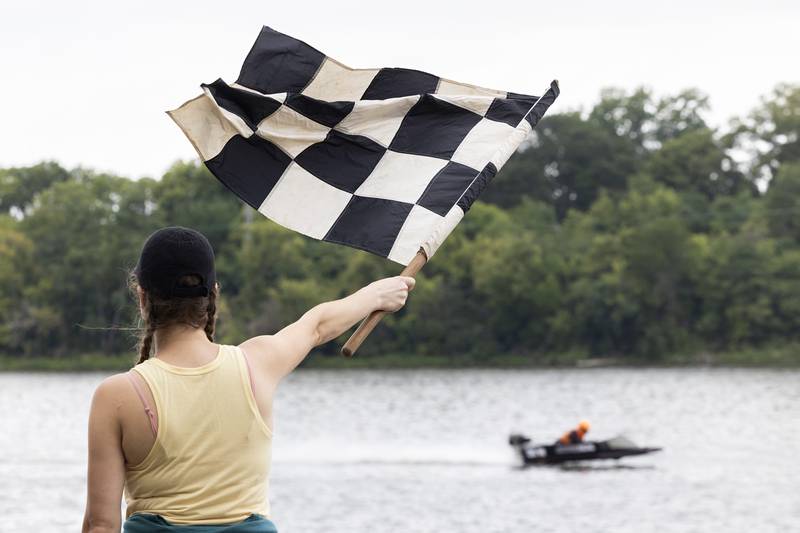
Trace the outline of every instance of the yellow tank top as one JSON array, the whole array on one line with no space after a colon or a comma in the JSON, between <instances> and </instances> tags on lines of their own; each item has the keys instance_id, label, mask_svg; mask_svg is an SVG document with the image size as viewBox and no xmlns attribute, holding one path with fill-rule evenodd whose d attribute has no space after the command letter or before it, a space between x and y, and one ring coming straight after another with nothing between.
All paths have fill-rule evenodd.
<instances>
[{"instance_id":1,"label":"yellow tank top","mask_svg":"<svg viewBox=\"0 0 800 533\"><path fill-rule=\"evenodd\" d=\"M214 360L200 367L190 368L177 367L154 357L137 365L133 369L141 375L152 391L158 416L158 428L154 445L141 464L126 467L125 494L127 505L126 517L138 512L157 514L176 524L217 524L241 521L253 513L269 516L268 478L271 455L271 432L260 415L251 389L247 367L240 348L222 345Z\"/></svg>"}]
</instances>

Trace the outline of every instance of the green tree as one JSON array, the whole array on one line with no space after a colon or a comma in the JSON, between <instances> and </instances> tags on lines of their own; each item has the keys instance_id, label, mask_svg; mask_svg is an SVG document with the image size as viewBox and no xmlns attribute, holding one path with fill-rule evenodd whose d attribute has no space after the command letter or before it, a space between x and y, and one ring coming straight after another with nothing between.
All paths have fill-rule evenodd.
<instances>
[{"instance_id":1,"label":"green tree","mask_svg":"<svg viewBox=\"0 0 800 533\"><path fill-rule=\"evenodd\" d=\"M594 353L625 353L654 356L684 347L689 340L684 332L692 317L691 285L697 266L696 248L685 222L680 215L680 199L676 193L663 187L644 182L618 201L603 196L585 215L571 215L567 221L567 239L574 240L573 247L582 246L579 254L570 254L572 267L567 300L576 323L575 336Z\"/></svg>"},{"instance_id":2,"label":"green tree","mask_svg":"<svg viewBox=\"0 0 800 533\"><path fill-rule=\"evenodd\" d=\"M800 161L800 85L783 83L776 86L771 94L762 99L760 106L753 110L748 117L735 123L737 127L733 135L737 140L739 146L753 153L752 173L754 178L767 182L776 175L782 164Z\"/></svg>"},{"instance_id":3,"label":"green tree","mask_svg":"<svg viewBox=\"0 0 800 533\"><path fill-rule=\"evenodd\" d=\"M796 163L786 164L779 169L775 181L771 185L765 196L765 207L769 230L774 237L791 241L795 243L800 243L800 160Z\"/></svg>"},{"instance_id":4,"label":"green tree","mask_svg":"<svg viewBox=\"0 0 800 533\"><path fill-rule=\"evenodd\" d=\"M702 303L702 310L697 322L697 331L713 348L728 348L763 343L771 336L777 326L771 294L773 280L770 271L771 256L775 253L775 242L751 235L742 234L730 236L723 235L707 241L702 269L698 277L697 296Z\"/></svg>"},{"instance_id":5,"label":"green tree","mask_svg":"<svg viewBox=\"0 0 800 533\"><path fill-rule=\"evenodd\" d=\"M512 207L526 197L535 198L553 205L560 221L571 208L586 210L591 206L601 190L621 191L625 189L627 177L637 170L635 146L627 137L609 135L605 129L594 122L585 120L576 112L549 117L541 122L525 149L511 159L482 196L483 200L505 207Z\"/></svg>"},{"instance_id":6,"label":"green tree","mask_svg":"<svg viewBox=\"0 0 800 533\"><path fill-rule=\"evenodd\" d=\"M18 223L10 217L5 215L0 215L0 352L4 351L9 352L19 350L23 344L23 340L20 335L20 331L30 326L25 323L29 315L24 304L24 297L25 289L34 279L34 264L33 259L34 243L23 234L18 228Z\"/></svg>"},{"instance_id":7,"label":"green tree","mask_svg":"<svg viewBox=\"0 0 800 533\"><path fill-rule=\"evenodd\" d=\"M243 210L246 206L208 171L205 166L197 162L178 162L171 166L155 186L153 194L156 201L154 215L165 225L179 225L193 228L206 235L216 251L220 252L228 243L231 230L235 228Z\"/></svg>"},{"instance_id":8,"label":"green tree","mask_svg":"<svg viewBox=\"0 0 800 533\"><path fill-rule=\"evenodd\" d=\"M0 169L0 213L13 214L20 217L31 208L37 194L55 184L69 179L69 172L55 162L42 162L34 166Z\"/></svg>"},{"instance_id":9,"label":"green tree","mask_svg":"<svg viewBox=\"0 0 800 533\"><path fill-rule=\"evenodd\" d=\"M656 152L648 160L644 166L643 172L672 189L682 192L693 192L701 194L710 201L721 195L731 195L744 191L757 192L742 172L738 171L722 145L715 137L713 131L706 128L699 128L669 140Z\"/></svg>"},{"instance_id":10,"label":"green tree","mask_svg":"<svg viewBox=\"0 0 800 533\"><path fill-rule=\"evenodd\" d=\"M636 152L642 159L666 142L689 132L708 128L703 116L710 108L708 96L696 89L686 89L675 95L669 95L656 99L650 90L640 87L630 93L618 88L608 88L601 91L601 98L589 114L589 120L599 124L610 134L627 139L636 147Z\"/></svg>"},{"instance_id":11,"label":"green tree","mask_svg":"<svg viewBox=\"0 0 800 533\"><path fill-rule=\"evenodd\" d=\"M589 115L589 120L601 126L608 134L625 139L630 142L640 156L644 155L652 145L653 140L654 122L657 109L651 92L641 86L628 95L624 89L614 88L606 88L601 91L600 100L593 108Z\"/></svg>"},{"instance_id":12,"label":"green tree","mask_svg":"<svg viewBox=\"0 0 800 533\"><path fill-rule=\"evenodd\" d=\"M128 271L133 266L144 238L156 226L147 214L151 181L132 182L123 178L78 170L70 180L57 183L39 194L36 206L20 224L25 234L35 244L34 259L38 267L37 280L29 287L26 296L27 303L39 313L45 313L51 325L51 335L44 337L30 335L30 351L47 349L55 354L84 349L115 351L128 341L113 330L93 329L121 325L129 299L125 282Z\"/></svg>"},{"instance_id":13,"label":"green tree","mask_svg":"<svg viewBox=\"0 0 800 533\"><path fill-rule=\"evenodd\" d=\"M658 100L653 118L652 139L660 146L669 141L677 138L685 134L709 129L703 115L710 111L710 104L708 96L696 89L692 88L681 91L675 95L668 95Z\"/></svg>"}]
</instances>

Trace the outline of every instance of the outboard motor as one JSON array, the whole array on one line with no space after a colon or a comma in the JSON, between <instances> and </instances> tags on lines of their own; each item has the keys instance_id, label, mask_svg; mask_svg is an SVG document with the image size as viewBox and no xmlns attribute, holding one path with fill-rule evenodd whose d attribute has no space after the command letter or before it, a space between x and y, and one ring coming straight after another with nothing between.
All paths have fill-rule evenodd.
<instances>
[{"instance_id":1,"label":"outboard motor","mask_svg":"<svg viewBox=\"0 0 800 533\"><path fill-rule=\"evenodd\" d=\"M521 446L531 441L531 438L521 434L511 434L509 437L509 444L512 446Z\"/></svg>"}]
</instances>

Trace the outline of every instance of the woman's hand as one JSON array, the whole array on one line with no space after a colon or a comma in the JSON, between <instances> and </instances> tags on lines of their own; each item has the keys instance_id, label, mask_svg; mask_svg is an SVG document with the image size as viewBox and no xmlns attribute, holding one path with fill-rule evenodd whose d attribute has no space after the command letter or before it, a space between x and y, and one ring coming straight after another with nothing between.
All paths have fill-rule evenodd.
<instances>
[{"instance_id":1,"label":"woman's hand","mask_svg":"<svg viewBox=\"0 0 800 533\"><path fill-rule=\"evenodd\" d=\"M404 276L394 276L396 277L387 278L376 281L367 286L366 289L372 292L376 300L376 310L380 310L388 312L395 312L402 308L405 304L409 293L415 286L415 278Z\"/></svg>"}]
</instances>

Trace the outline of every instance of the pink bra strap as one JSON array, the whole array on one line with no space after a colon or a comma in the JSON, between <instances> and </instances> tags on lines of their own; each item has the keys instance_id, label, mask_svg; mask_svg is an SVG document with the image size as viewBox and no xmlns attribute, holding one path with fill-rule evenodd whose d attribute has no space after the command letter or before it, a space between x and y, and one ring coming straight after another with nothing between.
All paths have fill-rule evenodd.
<instances>
[{"instance_id":1,"label":"pink bra strap","mask_svg":"<svg viewBox=\"0 0 800 533\"><path fill-rule=\"evenodd\" d=\"M146 399L139 384L133 377L130 371L126 375L133 386L143 405L144 405L144 409L149 419L153 435L157 437L157 426L155 416Z\"/></svg>"},{"instance_id":2,"label":"pink bra strap","mask_svg":"<svg viewBox=\"0 0 800 533\"><path fill-rule=\"evenodd\" d=\"M254 399L256 398L256 393L254 381L253 376L253 371L246 353L240 346L239 348L241 351L248 370L250 384Z\"/></svg>"}]
</instances>

